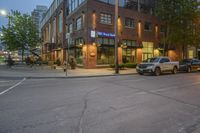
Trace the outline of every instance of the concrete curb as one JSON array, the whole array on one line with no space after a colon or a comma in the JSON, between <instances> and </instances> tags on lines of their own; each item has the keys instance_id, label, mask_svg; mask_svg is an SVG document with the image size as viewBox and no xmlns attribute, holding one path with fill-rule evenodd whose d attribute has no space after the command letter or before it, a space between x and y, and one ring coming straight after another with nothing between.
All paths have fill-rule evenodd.
<instances>
[{"instance_id":1,"label":"concrete curb","mask_svg":"<svg viewBox=\"0 0 200 133\"><path fill-rule=\"evenodd\" d=\"M11 79L9 78L14 79L24 78L31 79L69 79L84 78L88 78L103 77L107 77L122 76L135 75L138 73L129 73L127 74L115 74L101 75L94 75L80 76L73 76L63 77L65 76L59 77L41 77L43 76L39 77L34 76L28 77L16 77L4 76L0 76L0 79Z\"/></svg>"}]
</instances>

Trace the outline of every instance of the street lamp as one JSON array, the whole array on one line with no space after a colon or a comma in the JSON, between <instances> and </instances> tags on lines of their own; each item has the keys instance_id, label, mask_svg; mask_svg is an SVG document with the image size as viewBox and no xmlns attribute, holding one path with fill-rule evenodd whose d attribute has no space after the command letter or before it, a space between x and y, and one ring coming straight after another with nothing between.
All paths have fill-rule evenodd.
<instances>
[{"instance_id":1,"label":"street lamp","mask_svg":"<svg viewBox=\"0 0 200 133\"><path fill-rule=\"evenodd\" d=\"M7 11L2 9L0 9L0 15L3 16L7 16Z\"/></svg>"},{"instance_id":2,"label":"street lamp","mask_svg":"<svg viewBox=\"0 0 200 133\"><path fill-rule=\"evenodd\" d=\"M118 54L118 2L120 1L116 0L115 1L115 28L114 26L115 32L115 74L119 74L119 69Z\"/></svg>"}]
</instances>

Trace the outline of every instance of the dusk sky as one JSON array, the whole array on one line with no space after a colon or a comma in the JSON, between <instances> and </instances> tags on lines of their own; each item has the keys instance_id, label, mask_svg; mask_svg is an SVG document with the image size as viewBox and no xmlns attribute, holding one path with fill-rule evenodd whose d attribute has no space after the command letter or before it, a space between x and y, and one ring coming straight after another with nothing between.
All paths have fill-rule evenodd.
<instances>
[{"instance_id":1,"label":"dusk sky","mask_svg":"<svg viewBox=\"0 0 200 133\"><path fill-rule=\"evenodd\" d=\"M36 5L45 5L49 7L51 3L54 0L0 0L0 9L3 9L8 11L13 10L18 10L23 13L28 13L30 14L33 9L36 8ZM6 25L7 23L7 19L4 17L0 16L0 28L2 25Z\"/></svg>"}]
</instances>

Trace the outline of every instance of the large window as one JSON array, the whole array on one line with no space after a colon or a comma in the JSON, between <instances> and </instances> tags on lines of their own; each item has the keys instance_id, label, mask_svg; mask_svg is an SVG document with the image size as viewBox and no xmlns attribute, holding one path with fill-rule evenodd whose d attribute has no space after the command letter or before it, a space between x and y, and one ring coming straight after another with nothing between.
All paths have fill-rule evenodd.
<instances>
[{"instance_id":1,"label":"large window","mask_svg":"<svg viewBox=\"0 0 200 133\"><path fill-rule=\"evenodd\" d=\"M114 62L114 55L115 51L114 53L114 47L102 46L98 47L97 48L97 63L98 65L109 64L113 64Z\"/></svg>"},{"instance_id":2,"label":"large window","mask_svg":"<svg viewBox=\"0 0 200 133\"><path fill-rule=\"evenodd\" d=\"M76 44L70 47L69 55L75 58L77 63L78 64L82 64L83 62L83 56L82 47L84 43L84 42L83 38L79 38L75 39L75 40L74 44Z\"/></svg>"},{"instance_id":3,"label":"large window","mask_svg":"<svg viewBox=\"0 0 200 133\"><path fill-rule=\"evenodd\" d=\"M122 43L122 59L123 63L132 63L136 61L136 50L135 49L136 45L136 41L134 40L123 40Z\"/></svg>"},{"instance_id":4,"label":"large window","mask_svg":"<svg viewBox=\"0 0 200 133\"><path fill-rule=\"evenodd\" d=\"M130 28L134 28L135 26L134 19L129 18L125 18L125 26Z\"/></svg>"},{"instance_id":5,"label":"large window","mask_svg":"<svg viewBox=\"0 0 200 133\"><path fill-rule=\"evenodd\" d=\"M148 58L152 58L153 56L153 42L142 42L143 46L142 52L143 52L142 56L142 60L147 60Z\"/></svg>"},{"instance_id":6,"label":"large window","mask_svg":"<svg viewBox=\"0 0 200 133\"><path fill-rule=\"evenodd\" d=\"M63 26L63 22L62 11L59 15L59 32L62 32L63 29L62 24Z\"/></svg>"},{"instance_id":7,"label":"large window","mask_svg":"<svg viewBox=\"0 0 200 133\"><path fill-rule=\"evenodd\" d=\"M108 45L113 46L114 44L114 39L110 38L98 38L98 44L101 45Z\"/></svg>"},{"instance_id":8,"label":"large window","mask_svg":"<svg viewBox=\"0 0 200 133\"><path fill-rule=\"evenodd\" d=\"M112 18L111 14L101 13L100 16L100 23L105 24L112 24Z\"/></svg>"},{"instance_id":9,"label":"large window","mask_svg":"<svg viewBox=\"0 0 200 133\"><path fill-rule=\"evenodd\" d=\"M117 1L113 0L100 0L100 1L110 4L115 5L115 2ZM119 0L119 6L123 7L124 5L125 7L126 1L126 0Z\"/></svg>"},{"instance_id":10,"label":"large window","mask_svg":"<svg viewBox=\"0 0 200 133\"><path fill-rule=\"evenodd\" d=\"M68 8L70 14L72 12L81 5L85 0L69 0L68 3Z\"/></svg>"},{"instance_id":11,"label":"large window","mask_svg":"<svg viewBox=\"0 0 200 133\"><path fill-rule=\"evenodd\" d=\"M122 59L123 63L134 63L136 60L136 50L132 48L123 48L122 53Z\"/></svg>"},{"instance_id":12,"label":"large window","mask_svg":"<svg viewBox=\"0 0 200 133\"><path fill-rule=\"evenodd\" d=\"M144 30L148 31L152 31L152 23L150 22L145 22L144 29Z\"/></svg>"},{"instance_id":13,"label":"large window","mask_svg":"<svg viewBox=\"0 0 200 133\"><path fill-rule=\"evenodd\" d=\"M82 27L82 20L80 16L76 21L76 30L80 30Z\"/></svg>"},{"instance_id":14,"label":"large window","mask_svg":"<svg viewBox=\"0 0 200 133\"><path fill-rule=\"evenodd\" d=\"M134 40L124 40L122 41L123 45L125 45L129 47L136 47L136 41Z\"/></svg>"},{"instance_id":15,"label":"large window","mask_svg":"<svg viewBox=\"0 0 200 133\"><path fill-rule=\"evenodd\" d=\"M98 42L97 53L97 64L101 65L104 64L113 64L114 62L114 39L112 38L98 38Z\"/></svg>"},{"instance_id":16,"label":"large window","mask_svg":"<svg viewBox=\"0 0 200 133\"><path fill-rule=\"evenodd\" d=\"M72 22L70 25L69 23L68 29L68 33L72 33L73 31L73 27Z\"/></svg>"}]
</instances>

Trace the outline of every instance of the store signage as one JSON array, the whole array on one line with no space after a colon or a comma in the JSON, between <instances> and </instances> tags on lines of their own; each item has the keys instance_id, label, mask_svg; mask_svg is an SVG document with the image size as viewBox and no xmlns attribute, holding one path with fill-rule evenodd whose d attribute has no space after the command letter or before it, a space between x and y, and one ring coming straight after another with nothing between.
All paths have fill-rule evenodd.
<instances>
[{"instance_id":1,"label":"store signage","mask_svg":"<svg viewBox=\"0 0 200 133\"><path fill-rule=\"evenodd\" d=\"M91 38L95 38L99 36L104 37L110 37L114 38L115 36L115 34L106 32L94 31L93 29L91 32L91 36L90 34Z\"/></svg>"},{"instance_id":2,"label":"store signage","mask_svg":"<svg viewBox=\"0 0 200 133\"><path fill-rule=\"evenodd\" d=\"M97 35L103 37L115 37L115 34L111 33L103 32L97 32Z\"/></svg>"},{"instance_id":3,"label":"store signage","mask_svg":"<svg viewBox=\"0 0 200 133\"><path fill-rule=\"evenodd\" d=\"M92 30L91 33L91 37L94 38L96 37L96 32Z\"/></svg>"}]
</instances>

